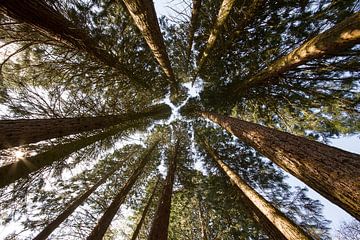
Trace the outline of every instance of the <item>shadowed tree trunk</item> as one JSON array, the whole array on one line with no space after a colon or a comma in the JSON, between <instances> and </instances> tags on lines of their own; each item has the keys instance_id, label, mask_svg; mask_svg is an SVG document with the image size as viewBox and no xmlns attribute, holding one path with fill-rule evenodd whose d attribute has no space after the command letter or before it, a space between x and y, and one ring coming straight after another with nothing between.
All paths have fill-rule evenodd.
<instances>
[{"instance_id":1,"label":"shadowed tree trunk","mask_svg":"<svg viewBox=\"0 0 360 240\"><path fill-rule=\"evenodd\" d=\"M307 41L299 47L293 50L293 51L272 63L265 69L244 82L236 83L233 89L234 93L240 94L244 89L258 85L268 85L277 81L279 75L295 68L300 65L305 63L313 59L321 58L329 54L329 55L341 52L354 46L355 45L360 43L360 13L355 13L355 14L347 18L333 27L326 31Z\"/></svg>"},{"instance_id":2,"label":"shadowed tree trunk","mask_svg":"<svg viewBox=\"0 0 360 240\"><path fill-rule=\"evenodd\" d=\"M239 176L226 164L222 161L219 157L206 141L202 140L205 148L210 157L216 162L218 166L230 179L234 184L238 187L241 199L245 206L248 211L258 225L264 229L268 236L275 240L285 239L292 240L300 240L313 239L291 220L285 216L282 212L275 208L253 189Z\"/></svg>"},{"instance_id":3,"label":"shadowed tree trunk","mask_svg":"<svg viewBox=\"0 0 360 240\"><path fill-rule=\"evenodd\" d=\"M148 240L166 240L168 237L168 232L169 220L171 208L171 201L176 169L177 160L179 148L179 139L173 149L171 159L170 158L167 174L161 196L159 200L157 208L151 227L148 238Z\"/></svg>"},{"instance_id":4,"label":"shadowed tree trunk","mask_svg":"<svg viewBox=\"0 0 360 240\"><path fill-rule=\"evenodd\" d=\"M358 219L360 219L360 155L352 153L311 140L252 123L229 117L207 112L200 112L202 116L218 124L231 133L260 152L286 171L296 177L315 190L330 201L339 206Z\"/></svg>"},{"instance_id":5,"label":"shadowed tree trunk","mask_svg":"<svg viewBox=\"0 0 360 240\"><path fill-rule=\"evenodd\" d=\"M114 167L114 169L105 175L96 183L89 189L77 198L69 205L66 208L60 215L44 228L33 240L44 240L65 220L89 197L93 192L118 170L122 163L118 164L120 165ZM128 158L129 158L134 154L130 154Z\"/></svg>"},{"instance_id":6,"label":"shadowed tree trunk","mask_svg":"<svg viewBox=\"0 0 360 240\"><path fill-rule=\"evenodd\" d=\"M235 2L235 0L223 0L223 1L219 10L216 21L213 28L212 29L206 45L204 50L201 56L196 72L196 74L199 72L205 63L210 53L214 47L217 39L220 33L220 32L226 21Z\"/></svg>"},{"instance_id":7,"label":"shadowed tree trunk","mask_svg":"<svg viewBox=\"0 0 360 240\"><path fill-rule=\"evenodd\" d=\"M201 0L193 0L192 3L192 8L190 24L189 28L188 39L188 46L186 54L186 57L187 61L190 61L190 57L192 49L194 36L197 25L199 13L200 13L201 4Z\"/></svg>"},{"instance_id":8,"label":"shadowed tree trunk","mask_svg":"<svg viewBox=\"0 0 360 240\"><path fill-rule=\"evenodd\" d=\"M143 224L145 220L147 213L150 207L154 196L157 189L158 184L160 179L160 176L157 180L157 181L150 196L144 209L142 213L141 219L140 220L137 225L135 230L131 238L131 240L136 240Z\"/></svg>"},{"instance_id":9,"label":"shadowed tree trunk","mask_svg":"<svg viewBox=\"0 0 360 240\"><path fill-rule=\"evenodd\" d=\"M199 212L200 223L201 231L202 240L206 240L210 239L208 237L207 231L208 232L207 224L205 219L204 214L202 207L201 202L202 201L199 196L197 196L197 200Z\"/></svg>"},{"instance_id":10,"label":"shadowed tree trunk","mask_svg":"<svg viewBox=\"0 0 360 240\"><path fill-rule=\"evenodd\" d=\"M162 68L166 75L173 83L175 80L174 75L167 53L162 34L161 33L156 14L153 2L152 0L123 0L134 21L136 25L140 30L146 41L148 45L152 51L156 59Z\"/></svg>"},{"instance_id":11,"label":"shadowed tree trunk","mask_svg":"<svg viewBox=\"0 0 360 240\"><path fill-rule=\"evenodd\" d=\"M0 120L0 149L8 148L36 142L49 139L55 138L97 129L105 128L128 121L137 120L155 115L160 115L169 116L171 111L170 107L165 104L161 104L150 107L142 112L131 112L120 115L114 116L83 117L75 118L40 119L29 119L7 120Z\"/></svg>"},{"instance_id":12,"label":"shadowed tree trunk","mask_svg":"<svg viewBox=\"0 0 360 240\"><path fill-rule=\"evenodd\" d=\"M128 180L120 190L114 198L110 205L100 219L90 234L87 238L89 240L100 240L102 239L115 215L116 215L122 203L124 202L127 195L143 171L145 166L150 159L150 156L156 147L159 141L156 141L151 145L141 157L140 163L137 166L137 167Z\"/></svg>"},{"instance_id":13,"label":"shadowed tree trunk","mask_svg":"<svg viewBox=\"0 0 360 240\"><path fill-rule=\"evenodd\" d=\"M20 21L25 23L51 38L86 52L96 59L102 62L106 65L115 68L121 73L133 80L140 83L142 82L133 75L132 71L122 64L117 57L101 48L96 40L86 31L82 28L80 28L67 19L52 6L43 0L2 0L0 3L0 12Z\"/></svg>"}]
</instances>

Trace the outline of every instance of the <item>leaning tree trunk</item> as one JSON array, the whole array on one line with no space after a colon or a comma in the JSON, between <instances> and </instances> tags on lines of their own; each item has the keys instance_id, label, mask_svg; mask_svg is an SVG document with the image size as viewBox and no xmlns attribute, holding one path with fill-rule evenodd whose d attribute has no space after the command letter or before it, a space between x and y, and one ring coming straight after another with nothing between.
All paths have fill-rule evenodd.
<instances>
[{"instance_id":1,"label":"leaning tree trunk","mask_svg":"<svg viewBox=\"0 0 360 240\"><path fill-rule=\"evenodd\" d=\"M98 43L88 32L72 23L52 6L43 0L2 0L0 3L0 12L20 21L25 23L51 38L72 46L80 50L88 53L96 59L102 62L106 65L115 68L121 73L133 80L140 82L127 67L120 63L118 58L100 47Z\"/></svg>"},{"instance_id":2,"label":"leaning tree trunk","mask_svg":"<svg viewBox=\"0 0 360 240\"><path fill-rule=\"evenodd\" d=\"M145 166L150 159L152 153L156 147L159 141L155 141L142 155L140 158L140 162L137 167L128 180L120 190L114 198L110 205L100 219L90 234L87 238L89 240L101 240L106 232L112 220L118 211L122 203L124 202L127 195L143 171Z\"/></svg>"},{"instance_id":3,"label":"leaning tree trunk","mask_svg":"<svg viewBox=\"0 0 360 240\"><path fill-rule=\"evenodd\" d=\"M85 117L73 118L42 119L29 119L7 120L0 120L0 149L9 148L40 141L79 133L92 130L105 128L128 121L132 121L142 119L150 116L161 115L166 116L170 115L171 110L169 106L165 104L160 104L148 108L141 112L131 112L120 115L112 116Z\"/></svg>"},{"instance_id":4,"label":"leaning tree trunk","mask_svg":"<svg viewBox=\"0 0 360 240\"><path fill-rule=\"evenodd\" d=\"M205 63L210 53L214 47L217 39L220 34L221 30L224 25L226 21L235 2L235 0L223 0L223 1L219 10L216 21L213 28L212 29L206 45L204 50L201 56L196 72L198 73L201 69Z\"/></svg>"},{"instance_id":5,"label":"leaning tree trunk","mask_svg":"<svg viewBox=\"0 0 360 240\"><path fill-rule=\"evenodd\" d=\"M201 0L193 0L192 3L191 19L190 22L188 36L188 47L186 53L186 59L188 62L187 66L188 65L190 61L190 57L192 49L194 36L197 24L201 6Z\"/></svg>"},{"instance_id":6,"label":"leaning tree trunk","mask_svg":"<svg viewBox=\"0 0 360 240\"><path fill-rule=\"evenodd\" d=\"M45 152L37 154L37 155L20 160L14 163L0 167L0 188L8 185L12 183L21 178L25 178L30 174L46 166L50 165L54 162L63 160L67 157L72 153L77 151L98 141L100 141L112 136L122 131L126 131L135 127L140 127L145 125L149 122L150 118L141 121L132 122L115 127L105 132L100 133L89 137L84 137L80 139L68 143L57 145L50 149ZM164 114L159 114L151 117L151 119L162 119Z\"/></svg>"},{"instance_id":7,"label":"leaning tree trunk","mask_svg":"<svg viewBox=\"0 0 360 240\"><path fill-rule=\"evenodd\" d=\"M33 240L43 240L47 239L50 234L65 220L89 197L93 192L118 170L122 163L117 166L114 167L114 169L105 175L96 183L89 189L77 198L69 205L66 208L61 214L43 229ZM132 155L131 153L130 156Z\"/></svg>"},{"instance_id":8,"label":"leaning tree trunk","mask_svg":"<svg viewBox=\"0 0 360 240\"><path fill-rule=\"evenodd\" d=\"M142 213L141 219L140 220L137 225L135 230L131 238L131 240L136 240L143 224L145 220L147 213L150 208L153 198L155 195L160 178L158 178L152 192Z\"/></svg>"},{"instance_id":9,"label":"leaning tree trunk","mask_svg":"<svg viewBox=\"0 0 360 240\"><path fill-rule=\"evenodd\" d=\"M342 52L360 43L360 13L358 12L326 31L307 41L299 47L293 50L293 51L272 63L264 70L244 82L240 82L235 86L233 91L238 94L251 87L258 85L269 85L278 79L277 77L283 73L293 69L302 64L314 59L320 58L324 56Z\"/></svg>"},{"instance_id":10,"label":"leaning tree trunk","mask_svg":"<svg viewBox=\"0 0 360 240\"><path fill-rule=\"evenodd\" d=\"M140 30L145 39L145 40L152 51L156 59L165 73L167 77L169 77L172 82L176 81L175 80L173 71L167 54L164 42L157 19L157 18L153 2L152 0L123 0L134 21L136 25Z\"/></svg>"},{"instance_id":11,"label":"leaning tree trunk","mask_svg":"<svg viewBox=\"0 0 360 240\"><path fill-rule=\"evenodd\" d=\"M264 229L268 236L275 240L285 239L292 240L300 240L313 239L291 220L284 215L283 213L273 206L264 198L259 194L251 187L238 175L226 164L222 161L219 157L206 141L203 140L203 144L207 152L211 157L217 164L219 168L223 171L238 188L239 189L240 197L245 206L256 222Z\"/></svg>"},{"instance_id":12,"label":"leaning tree trunk","mask_svg":"<svg viewBox=\"0 0 360 240\"><path fill-rule=\"evenodd\" d=\"M167 173L167 176L165 180L165 184L163 188L162 194L159 200L156 212L153 220L148 238L148 240L166 240L168 237L168 230L169 222L171 207L171 202L173 187L175 176L177 160L179 148L179 139L174 147L173 153L170 160Z\"/></svg>"},{"instance_id":13,"label":"leaning tree trunk","mask_svg":"<svg viewBox=\"0 0 360 240\"><path fill-rule=\"evenodd\" d=\"M339 206L355 217L360 220L360 155L341 150L337 148L328 146L324 144L301 137L252 123L229 117L207 112L201 112L202 116L218 124L237 137L257 150L286 171L296 177L315 190L330 201Z\"/></svg>"}]
</instances>

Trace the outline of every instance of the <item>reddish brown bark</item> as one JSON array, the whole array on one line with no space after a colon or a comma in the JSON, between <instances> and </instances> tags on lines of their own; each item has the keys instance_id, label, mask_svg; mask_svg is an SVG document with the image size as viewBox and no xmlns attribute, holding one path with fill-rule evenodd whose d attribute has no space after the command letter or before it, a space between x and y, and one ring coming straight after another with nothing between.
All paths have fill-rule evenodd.
<instances>
[{"instance_id":1,"label":"reddish brown bark","mask_svg":"<svg viewBox=\"0 0 360 240\"><path fill-rule=\"evenodd\" d=\"M102 62L106 65L115 68L121 73L133 80L141 83L141 81L134 76L131 70L127 68L124 64L120 63L118 58L110 53L101 48L96 40L90 36L91 35L82 28L80 28L71 22L44 0L2 0L0 3L0 12L20 21L25 23L38 30L49 37L56 40L72 46L80 50L88 53L96 59Z\"/></svg>"},{"instance_id":2,"label":"reddish brown bark","mask_svg":"<svg viewBox=\"0 0 360 240\"><path fill-rule=\"evenodd\" d=\"M245 89L258 85L268 85L279 79L277 77L283 73L295 68L300 65L305 63L310 60L320 58L329 54L339 53L354 46L355 45L360 43L360 13L355 13L355 14L347 18L335 26L311 39L285 56L277 60L271 64L264 70L249 79L234 86L234 93L240 93Z\"/></svg>"},{"instance_id":3,"label":"reddish brown bark","mask_svg":"<svg viewBox=\"0 0 360 240\"><path fill-rule=\"evenodd\" d=\"M341 207L353 216L360 220L360 155L344 151L337 148L328 146L324 144L301 137L252 123L229 117L207 112L201 112L202 116L218 124L231 133L260 152L286 171L299 179L315 190L323 196L335 204Z\"/></svg>"},{"instance_id":4,"label":"reddish brown bark","mask_svg":"<svg viewBox=\"0 0 360 240\"><path fill-rule=\"evenodd\" d=\"M203 141L203 144L207 152L210 156L217 164L220 169L227 175L234 184L238 187L240 196L245 206L257 224L264 229L268 236L275 240L285 239L292 240L302 240L313 239L298 226L294 222L288 218L281 212L273 206L264 198L259 194L252 188L237 174L226 164L222 161L219 157L206 141Z\"/></svg>"},{"instance_id":5,"label":"reddish brown bark","mask_svg":"<svg viewBox=\"0 0 360 240\"><path fill-rule=\"evenodd\" d=\"M148 200L146 206L145 206L143 211L142 214L140 221L139 221L133 234L131 240L136 240L143 224L145 220L147 213L150 208L152 201L155 195L160 178L158 178L158 179Z\"/></svg>"},{"instance_id":6,"label":"reddish brown bark","mask_svg":"<svg viewBox=\"0 0 360 240\"><path fill-rule=\"evenodd\" d=\"M163 189L157 208L151 227L149 235L147 240L166 240L168 237L168 230L169 222L171 207L171 202L173 187L175 176L176 171L177 159L179 148L179 141L174 147L174 148L169 164L168 168L167 175Z\"/></svg>"},{"instance_id":7,"label":"reddish brown bark","mask_svg":"<svg viewBox=\"0 0 360 240\"><path fill-rule=\"evenodd\" d=\"M175 77L167 54L166 49L164 42L157 19L157 18L153 2L152 0L123 0L134 21L136 25L140 30L145 39L145 40L152 51L156 59L159 63L166 75L173 82L175 81Z\"/></svg>"},{"instance_id":8,"label":"reddish brown bark","mask_svg":"<svg viewBox=\"0 0 360 240\"><path fill-rule=\"evenodd\" d=\"M79 133L92 130L105 128L128 121L137 120L154 115L170 115L171 110L168 105L163 104L150 107L142 112L131 112L115 116L82 117L78 118L68 118L46 119L28 119L6 120L0 120L0 149L2 149L33 143L40 141Z\"/></svg>"},{"instance_id":9,"label":"reddish brown bark","mask_svg":"<svg viewBox=\"0 0 360 240\"><path fill-rule=\"evenodd\" d=\"M121 205L124 201L133 186L143 171L145 166L150 159L151 154L159 142L157 141L149 147L149 149L142 155L141 160L137 167L128 180L120 190L114 198L110 205L100 219L95 227L87 238L89 240L101 240L106 232L110 224L114 217L117 213Z\"/></svg>"}]
</instances>

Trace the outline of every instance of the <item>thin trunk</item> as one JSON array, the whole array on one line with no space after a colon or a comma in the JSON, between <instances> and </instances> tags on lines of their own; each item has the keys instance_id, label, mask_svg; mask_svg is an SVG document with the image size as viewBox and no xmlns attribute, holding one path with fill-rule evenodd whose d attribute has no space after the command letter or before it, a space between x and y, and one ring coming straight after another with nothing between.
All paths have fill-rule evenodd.
<instances>
[{"instance_id":1,"label":"thin trunk","mask_svg":"<svg viewBox=\"0 0 360 240\"><path fill-rule=\"evenodd\" d=\"M188 39L188 48L186 53L186 57L187 61L190 61L190 57L192 49L194 36L197 24L201 6L201 0L193 0L192 3L192 8L190 24L189 28Z\"/></svg>"},{"instance_id":2,"label":"thin trunk","mask_svg":"<svg viewBox=\"0 0 360 240\"><path fill-rule=\"evenodd\" d=\"M202 116L218 124L237 137L254 148L289 173L296 177L315 190L330 201L339 206L356 218L360 220L360 155L352 153L311 140L252 123L229 117L207 112L200 112Z\"/></svg>"},{"instance_id":3,"label":"thin trunk","mask_svg":"<svg viewBox=\"0 0 360 240\"><path fill-rule=\"evenodd\" d=\"M141 156L141 160L137 167L133 173L128 180L120 190L114 198L110 205L100 219L90 234L87 238L89 240L101 240L106 232L112 220L118 211L121 205L124 201L133 186L143 171L145 166L150 159L151 154L156 147L159 141L157 141L151 145L145 153Z\"/></svg>"},{"instance_id":4,"label":"thin trunk","mask_svg":"<svg viewBox=\"0 0 360 240\"><path fill-rule=\"evenodd\" d=\"M235 0L223 0L223 1L219 10L215 24L211 31L211 32L204 50L200 59L199 64L198 62L197 72L199 72L205 63L210 53L214 47L217 39L220 34L220 32L226 21L235 2Z\"/></svg>"},{"instance_id":5,"label":"thin trunk","mask_svg":"<svg viewBox=\"0 0 360 240\"><path fill-rule=\"evenodd\" d=\"M248 88L258 85L268 85L278 80L278 76L288 71L293 69L302 64L314 59L320 58L327 55L336 54L344 51L360 43L360 13L358 12L326 31L307 41L299 47L294 50L293 51L274 62L264 70L249 79L234 86L234 93L239 93Z\"/></svg>"},{"instance_id":6,"label":"thin trunk","mask_svg":"<svg viewBox=\"0 0 360 240\"><path fill-rule=\"evenodd\" d=\"M207 226L207 222L206 224L205 219L203 211L201 204L201 202L200 197L197 197L197 200L199 212L199 216L200 220L201 228L202 239L204 240L208 240L208 239L207 230L208 232Z\"/></svg>"},{"instance_id":7,"label":"thin trunk","mask_svg":"<svg viewBox=\"0 0 360 240\"><path fill-rule=\"evenodd\" d=\"M154 196L157 189L157 188L160 178L158 178L158 179L149 198L145 207L142 213L141 219L140 220L137 225L135 230L131 238L131 240L136 240L143 224L145 220L147 213L150 207Z\"/></svg>"},{"instance_id":8,"label":"thin trunk","mask_svg":"<svg viewBox=\"0 0 360 240\"><path fill-rule=\"evenodd\" d=\"M160 197L156 212L153 220L148 238L148 240L167 240L168 236L168 230L169 222L171 207L171 202L173 187L175 176L179 146L179 141L174 147L174 150L169 163L167 174L161 197Z\"/></svg>"},{"instance_id":9,"label":"thin trunk","mask_svg":"<svg viewBox=\"0 0 360 240\"><path fill-rule=\"evenodd\" d=\"M119 166L114 167L114 169L105 175L96 183L89 189L77 198L69 205L67 207L61 214L43 229L33 240L44 240L65 220L89 197L97 188L101 185L111 176L117 171L122 164L117 165ZM129 157L131 157L131 153Z\"/></svg>"},{"instance_id":10,"label":"thin trunk","mask_svg":"<svg viewBox=\"0 0 360 240\"><path fill-rule=\"evenodd\" d=\"M3 149L33 143L40 141L79 133L92 130L105 128L128 121L138 120L144 118L154 115L159 115L170 116L171 109L165 104L161 104L150 107L142 112L131 112L120 115L112 116L85 117L75 118L40 119L28 119L6 120L0 120L0 149Z\"/></svg>"},{"instance_id":11,"label":"thin trunk","mask_svg":"<svg viewBox=\"0 0 360 240\"><path fill-rule=\"evenodd\" d=\"M122 64L117 57L101 48L96 40L86 31L82 28L80 28L67 19L52 6L43 0L34 0L30 1L26 0L2 0L0 3L0 12L20 21L25 23L51 38L86 52L106 65L115 68L121 73L133 80L140 82L140 80L136 79L131 70Z\"/></svg>"},{"instance_id":12,"label":"thin trunk","mask_svg":"<svg viewBox=\"0 0 360 240\"><path fill-rule=\"evenodd\" d=\"M167 54L163 38L161 33L156 14L153 2L152 0L123 0L134 21L136 25L140 30L145 39L145 40L152 51L156 59L162 68L166 75L173 82L175 81L174 74Z\"/></svg>"},{"instance_id":13,"label":"thin trunk","mask_svg":"<svg viewBox=\"0 0 360 240\"><path fill-rule=\"evenodd\" d=\"M313 239L291 220L284 215L284 214L274 207L264 198L253 189L238 175L227 165L221 160L215 152L206 141L203 141L203 145L204 145L207 152L218 165L218 166L230 179L239 189L240 196L245 206L249 211L253 217L255 221L259 224L272 239L277 240L281 239L296 240L300 240Z\"/></svg>"}]
</instances>

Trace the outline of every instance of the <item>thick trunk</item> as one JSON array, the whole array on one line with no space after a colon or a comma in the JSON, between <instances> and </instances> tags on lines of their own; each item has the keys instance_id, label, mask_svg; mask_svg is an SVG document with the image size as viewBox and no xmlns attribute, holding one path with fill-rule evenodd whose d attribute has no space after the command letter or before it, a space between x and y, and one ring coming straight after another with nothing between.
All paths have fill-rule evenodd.
<instances>
[{"instance_id":1,"label":"thick trunk","mask_svg":"<svg viewBox=\"0 0 360 240\"><path fill-rule=\"evenodd\" d=\"M192 3L192 8L190 24L189 28L188 39L188 47L186 55L187 62L188 60L189 62L192 49L194 36L197 24L201 6L201 0L193 0Z\"/></svg>"},{"instance_id":2,"label":"thick trunk","mask_svg":"<svg viewBox=\"0 0 360 240\"><path fill-rule=\"evenodd\" d=\"M142 213L141 219L140 220L137 225L135 230L131 238L131 240L136 240L143 224L145 220L147 213L150 207L154 196L157 189L157 188L160 178L158 178L158 179L149 198L145 207Z\"/></svg>"},{"instance_id":3,"label":"thick trunk","mask_svg":"<svg viewBox=\"0 0 360 240\"><path fill-rule=\"evenodd\" d=\"M101 240L106 232L112 220L117 213L122 203L124 202L127 195L143 171L145 166L150 159L151 154L159 142L157 141L149 147L147 151L141 156L141 160L137 167L123 187L120 190L114 198L110 205L100 219L90 234L87 238L89 240Z\"/></svg>"},{"instance_id":4,"label":"thick trunk","mask_svg":"<svg viewBox=\"0 0 360 240\"><path fill-rule=\"evenodd\" d=\"M148 238L148 240L167 240L168 234L168 230L169 222L171 207L171 202L173 187L175 176L177 160L178 151L179 151L178 143L174 146L174 150L172 155L170 161L168 168L167 175L161 197L160 197L156 212L153 220Z\"/></svg>"},{"instance_id":5,"label":"thick trunk","mask_svg":"<svg viewBox=\"0 0 360 240\"><path fill-rule=\"evenodd\" d=\"M152 51L156 59L159 63L165 73L170 79L173 83L175 81L173 72L166 50L164 42L157 19L157 18L153 2L152 0L123 0L134 21L136 25L140 30L145 39L145 40Z\"/></svg>"},{"instance_id":6,"label":"thick trunk","mask_svg":"<svg viewBox=\"0 0 360 240\"><path fill-rule=\"evenodd\" d=\"M0 120L0 149L8 148L36 142L40 141L69 135L97 129L105 128L128 121L137 120L154 115L170 115L171 109L166 104L161 104L149 108L142 112L134 112L126 113L121 115L113 116L85 117L75 118L42 119L30 119L8 120Z\"/></svg>"},{"instance_id":7,"label":"thick trunk","mask_svg":"<svg viewBox=\"0 0 360 240\"><path fill-rule=\"evenodd\" d=\"M98 182L85 192L77 198L69 205L67 207L65 211L64 211L55 219L42 230L33 240L44 240L65 220L89 197L97 188L101 185L113 174L117 171L119 167L114 167L114 169L107 174L102 177Z\"/></svg>"},{"instance_id":8,"label":"thick trunk","mask_svg":"<svg viewBox=\"0 0 360 240\"><path fill-rule=\"evenodd\" d=\"M74 47L80 50L85 51L95 58L107 65L116 69L121 73L127 76L131 79L137 81L130 70L126 66L122 65L116 57L100 47L96 40L91 37L88 33L71 22L67 19L44 0L34 0L30 1L26 0L2 0L0 3L0 12L27 24L45 34L49 37Z\"/></svg>"},{"instance_id":9,"label":"thick trunk","mask_svg":"<svg viewBox=\"0 0 360 240\"><path fill-rule=\"evenodd\" d=\"M258 85L265 85L270 84L278 79L277 77L283 73L295 68L300 65L314 59L320 58L328 54L334 54L339 53L354 46L355 45L360 43L360 13L356 13L328 30L307 41L299 47L283 57L274 62L264 70L247 80L243 82L238 83L238 85L234 86L234 93L239 93L248 88Z\"/></svg>"},{"instance_id":10,"label":"thick trunk","mask_svg":"<svg viewBox=\"0 0 360 240\"><path fill-rule=\"evenodd\" d=\"M264 198L253 189L242 179L228 166L223 162L209 145L204 140L204 145L207 152L213 159L217 163L219 167L230 179L239 189L240 196L245 206L249 211L254 219L265 231L272 239L276 240L283 239L294 240L309 239L313 239L307 234L298 226L294 223L281 212L264 199Z\"/></svg>"},{"instance_id":11,"label":"thick trunk","mask_svg":"<svg viewBox=\"0 0 360 240\"><path fill-rule=\"evenodd\" d=\"M226 21L235 2L235 0L223 0L221 7L220 7L218 15L214 26L212 29L206 45L201 57L199 63L198 62L197 72L201 70L201 69L205 63L208 57L208 56L214 47L217 39L220 33L220 32Z\"/></svg>"},{"instance_id":12,"label":"thick trunk","mask_svg":"<svg viewBox=\"0 0 360 240\"><path fill-rule=\"evenodd\" d=\"M202 116L218 124L234 135L260 152L286 171L299 179L315 190L323 196L335 204L341 207L353 216L360 220L360 155L344 151L337 148L328 146L324 144L301 137L269 128L256 124L207 112L201 112Z\"/></svg>"}]
</instances>

